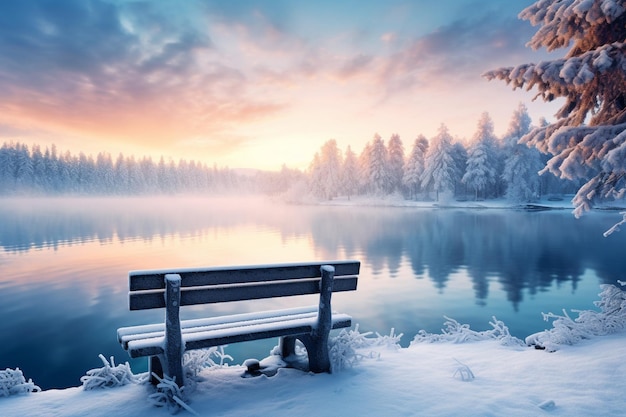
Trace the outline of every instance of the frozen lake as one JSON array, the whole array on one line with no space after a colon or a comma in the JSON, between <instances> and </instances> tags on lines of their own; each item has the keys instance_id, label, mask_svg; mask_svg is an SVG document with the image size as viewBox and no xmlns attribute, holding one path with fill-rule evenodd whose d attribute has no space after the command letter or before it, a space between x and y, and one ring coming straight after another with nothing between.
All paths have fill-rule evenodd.
<instances>
[{"instance_id":1,"label":"frozen lake","mask_svg":"<svg viewBox=\"0 0 626 417\"><path fill-rule=\"evenodd\" d=\"M492 315L505 322L513 334L521 338L551 326L542 320L541 312L592 308L601 284L624 279L626 231L604 238L601 234L621 218L616 212L594 212L576 221L568 210L535 212L488 209L481 210L351 207L324 207L271 205L261 200L180 198L154 198L0 200L0 369L20 367L28 378L45 389L80 385L79 378L89 369L101 366L99 353L123 363L128 357L115 340L117 327L163 320L163 311L128 312L127 302L128 270L345 259L361 260L362 265L358 291L333 295L333 308L352 315L362 331L402 333L405 347L420 329L439 333L446 315L479 330L488 329ZM239 304L183 308L183 318L316 303L316 298L299 297ZM226 350L239 363L250 357L263 358L276 343L272 341L231 345ZM145 360L130 361L135 373L145 370Z\"/></svg>"}]
</instances>

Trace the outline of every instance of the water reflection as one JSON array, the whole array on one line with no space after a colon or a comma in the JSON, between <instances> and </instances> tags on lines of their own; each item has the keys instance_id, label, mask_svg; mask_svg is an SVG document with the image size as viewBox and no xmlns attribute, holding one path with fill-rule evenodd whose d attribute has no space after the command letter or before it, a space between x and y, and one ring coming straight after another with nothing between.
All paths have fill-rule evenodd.
<instances>
[{"instance_id":1,"label":"water reflection","mask_svg":"<svg viewBox=\"0 0 626 417\"><path fill-rule=\"evenodd\" d=\"M624 232L604 239L601 234L615 222L616 214L594 212L576 221L568 211L534 213L502 210L450 210L295 206L273 205L260 200L182 198L124 199L0 200L0 313L5 319L0 322L0 334L6 335L0 344L0 369L18 367L43 388L75 386L86 370L101 365L97 354L114 355L118 361L127 359L114 337L118 327L162 320L162 311L129 312L127 305L127 273L133 269L164 268L351 258L363 261L358 292L333 295L333 304L352 315L363 331L387 332L392 326L406 335L405 346L418 330L439 331L445 314L483 330L493 314L504 321L519 338L546 327L539 313L567 308L591 308L601 283L615 283L626 268L626 258L622 253L626 237ZM264 305L226 306L187 310L185 318L301 305L299 300L280 299ZM227 352L237 358L237 348L250 355L247 344L230 346ZM268 351L275 341L267 341L260 352L243 358L258 356ZM143 365L130 362L137 372Z\"/></svg>"},{"instance_id":2,"label":"water reflection","mask_svg":"<svg viewBox=\"0 0 626 417\"><path fill-rule=\"evenodd\" d=\"M558 211L537 213L500 210L426 210L389 208L385 209L337 209L315 214L311 231L316 245L327 247L330 252L344 248L347 253L363 253L365 261L369 264L374 275L385 274L395 277L403 257L408 259L415 277L427 276L443 292L450 275L465 268L472 281L476 299L481 300L487 298L489 292L488 277L494 277L505 287L509 299L514 305L522 301L522 290L527 289L532 295L553 285L568 282L574 291L586 268L594 268L605 283L615 283L619 277L616 272L626 267L626 258L622 256L624 236L608 239L601 234L615 220L614 216L592 213L580 219L573 218L569 212Z\"/></svg>"},{"instance_id":3,"label":"water reflection","mask_svg":"<svg viewBox=\"0 0 626 417\"><path fill-rule=\"evenodd\" d=\"M524 289L534 294L555 284L569 283L574 291L586 268L593 268L604 283L613 283L620 278L615 271L624 270L626 257L621 256L623 236L615 235L608 240L600 234L616 220L610 215L593 213L577 220L564 211L532 213L522 211L482 210L469 211L389 208L307 207L267 206L259 201L252 204L243 200L217 200L195 199L186 200L154 199L147 202L139 199L119 200L86 200L45 208L38 204L30 204L18 210L7 204L0 208L0 245L5 252L21 252L48 247L69 246L94 241L104 244L137 240L152 241L176 235L192 237L245 225L270 228L279 232L284 240L309 236L320 259L338 256L361 259L369 268L373 276L397 277L402 263L407 259L416 278L428 277L437 289L444 291L452 274L464 268L471 279L475 298L480 303L489 296L489 283L493 277L506 289L508 300L515 305L522 301Z\"/></svg>"}]
</instances>

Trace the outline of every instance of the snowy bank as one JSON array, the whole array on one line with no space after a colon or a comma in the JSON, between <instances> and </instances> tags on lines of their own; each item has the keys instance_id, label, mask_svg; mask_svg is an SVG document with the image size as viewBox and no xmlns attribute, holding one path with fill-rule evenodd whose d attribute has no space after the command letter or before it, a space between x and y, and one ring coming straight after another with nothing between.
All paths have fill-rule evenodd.
<instances>
[{"instance_id":1,"label":"snowy bank","mask_svg":"<svg viewBox=\"0 0 626 417\"><path fill-rule=\"evenodd\" d=\"M481 200L461 199L456 199L450 196L441 195L439 201L431 200L408 200L397 194L384 196L354 196L350 198L343 196L328 200L319 201L309 200L308 203L331 206L357 206L431 208L474 209L503 209L526 210L575 210L572 201L573 195L557 196L546 196L537 201L530 203L515 203L503 198ZM617 211L626 210L626 200L604 202L593 207L598 210L612 210Z\"/></svg>"},{"instance_id":2,"label":"snowy bank","mask_svg":"<svg viewBox=\"0 0 626 417\"><path fill-rule=\"evenodd\" d=\"M190 408L180 413L213 416L291 416L295 415L440 416L623 416L626 366L625 320L626 292L605 285L597 312L581 311L572 322L578 331L574 339L563 339L563 322L545 332L554 334L558 348L551 352L530 347L509 335L505 325L494 318L491 330L476 331L449 318L443 333L437 335L420 332L408 348L399 348L397 335L374 336L353 331L340 334L334 341L344 348L342 356L353 360L344 363L345 367L331 374L313 374L281 367L273 377L242 378L244 366L219 366L222 360L200 371L186 393L186 403ZM112 388L85 390L81 387L16 395L0 398L0 415L7 417L20 416L170 416L166 407L156 408L147 399L156 392L146 383L130 383ZM604 336L597 336L597 329L603 329Z\"/></svg>"},{"instance_id":3,"label":"snowy bank","mask_svg":"<svg viewBox=\"0 0 626 417\"><path fill-rule=\"evenodd\" d=\"M188 405L200 415L213 416L337 416L511 416L623 416L626 364L624 334L592 339L575 346L569 346L551 354L532 349L505 347L494 340L462 344L421 344L402 349L381 349L379 358L365 360L360 366L337 373L313 375L290 369L282 369L275 377L241 378L242 368L238 366L206 370L191 397ZM152 407L146 400L150 389L144 385L127 385L119 388L97 391L84 391L80 388L46 391L34 394L0 399L0 412L4 417L23 416L104 416L169 416L168 410ZM459 362L467 366L475 376L473 380L465 381L458 376Z\"/></svg>"}]
</instances>

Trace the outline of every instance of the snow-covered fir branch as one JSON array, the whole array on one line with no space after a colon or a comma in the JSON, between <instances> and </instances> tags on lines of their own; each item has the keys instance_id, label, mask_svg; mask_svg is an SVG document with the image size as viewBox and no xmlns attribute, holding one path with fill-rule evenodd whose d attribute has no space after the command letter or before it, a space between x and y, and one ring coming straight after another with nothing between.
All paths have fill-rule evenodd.
<instances>
[{"instance_id":1,"label":"snow-covered fir branch","mask_svg":"<svg viewBox=\"0 0 626 417\"><path fill-rule=\"evenodd\" d=\"M555 116L559 119L551 125L537 127L520 140L551 156L543 171L571 180L580 179L584 181L573 200L577 217L600 200L622 198L626 193L626 157L626 61L626 0L583 0L555 1L541 0L521 11L520 17L539 27L529 44L534 49L544 47L549 51L559 48L571 47L565 57L492 70L482 75L489 80L499 79L516 88L536 89L537 96L548 102L561 98L565 102Z\"/></svg>"}]
</instances>

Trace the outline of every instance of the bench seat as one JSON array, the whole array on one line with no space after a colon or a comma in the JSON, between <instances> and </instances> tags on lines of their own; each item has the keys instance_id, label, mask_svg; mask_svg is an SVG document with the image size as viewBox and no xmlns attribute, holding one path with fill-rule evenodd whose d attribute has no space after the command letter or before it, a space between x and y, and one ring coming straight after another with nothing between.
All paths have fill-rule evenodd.
<instances>
[{"instance_id":1,"label":"bench seat","mask_svg":"<svg viewBox=\"0 0 626 417\"><path fill-rule=\"evenodd\" d=\"M265 311L260 313L249 313L199 319L181 320L181 331L184 350L205 348L238 342L311 333L317 325L318 315L318 306L310 306L287 309ZM165 328L165 323L118 328L118 340L122 346L132 358L164 354ZM332 329L351 327L351 316L346 314L332 313Z\"/></svg>"}]
</instances>

